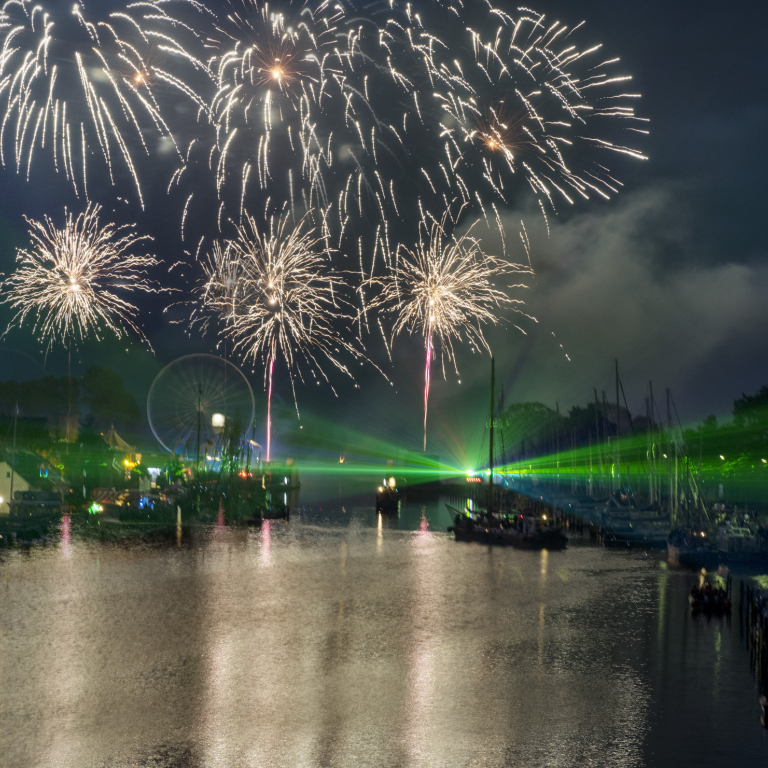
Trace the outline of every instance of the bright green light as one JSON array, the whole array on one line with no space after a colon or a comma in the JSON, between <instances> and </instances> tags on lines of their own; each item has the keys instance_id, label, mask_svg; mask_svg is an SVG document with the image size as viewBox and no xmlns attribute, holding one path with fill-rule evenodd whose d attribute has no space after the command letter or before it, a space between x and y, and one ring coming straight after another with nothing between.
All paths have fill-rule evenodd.
<instances>
[{"instance_id":1,"label":"bright green light","mask_svg":"<svg viewBox=\"0 0 768 768\"><path fill-rule=\"evenodd\" d=\"M103 506L95 502L88 508L89 514L98 514L103 512Z\"/></svg>"}]
</instances>

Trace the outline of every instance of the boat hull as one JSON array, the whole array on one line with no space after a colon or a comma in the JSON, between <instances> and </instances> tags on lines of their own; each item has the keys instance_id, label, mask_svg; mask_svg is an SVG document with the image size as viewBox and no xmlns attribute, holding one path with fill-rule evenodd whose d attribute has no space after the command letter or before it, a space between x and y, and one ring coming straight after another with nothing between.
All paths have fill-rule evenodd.
<instances>
[{"instance_id":1,"label":"boat hull","mask_svg":"<svg viewBox=\"0 0 768 768\"><path fill-rule=\"evenodd\" d=\"M527 535L518 532L501 529L470 528L459 526L453 526L448 530L453 532L456 541L471 542L504 546L511 546L518 549L531 550L561 550L566 548L568 540L559 528Z\"/></svg>"}]
</instances>

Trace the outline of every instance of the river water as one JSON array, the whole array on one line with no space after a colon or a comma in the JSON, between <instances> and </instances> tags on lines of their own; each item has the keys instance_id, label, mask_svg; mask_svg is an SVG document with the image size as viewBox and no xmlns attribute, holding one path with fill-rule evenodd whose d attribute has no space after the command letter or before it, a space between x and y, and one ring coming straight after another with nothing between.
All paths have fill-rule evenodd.
<instances>
[{"instance_id":1,"label":"river water","mask_svg":"<svg viewBox=\"0 0 768 768\"><path fill-rule=\"evenodd\" d=\"M179 542L98 544L67 536L29 552L7 550L0 558L0 761L5 768L33 766L71 768L147 766L205 768L270 767L547 766L754 766L768 763L768 740L759 722L758 694L737 609L730 621L691 616L686 601L692 574L670 571L657 555L604 550L576 538L565 552L527 552L456 543L444 530L450 518L442 502L406 506L399 521L380 520L369 507L306 508L289 522L267 522L262 530L218 526L184 533Z\"/></svg>"}]
</instances>

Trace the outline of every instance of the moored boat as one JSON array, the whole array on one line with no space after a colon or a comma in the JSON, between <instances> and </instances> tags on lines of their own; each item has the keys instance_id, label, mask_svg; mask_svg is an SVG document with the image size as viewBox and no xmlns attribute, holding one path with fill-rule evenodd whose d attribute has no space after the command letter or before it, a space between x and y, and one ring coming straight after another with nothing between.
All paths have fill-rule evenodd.
<instances>
[{"instance_id":1,"label":"moored boat","mask_svg":"<svg viewBox=\"0 0 768 768\"><path fill-rule=\"evenodd\" d=\"M400 496L393 477L388 482L378 487L376 495L375 506L377 514L390 515L397 515L399 512L399 506Z\"/></svg>"},{"instance_id":2,"label":"moored boat","mask_svg":"<svg viewBox=\"0 0 768 768\"><path fill-rule=\"evenodd\" d=\"M753 532L750 528L743 526L736 526L728 524L720 527L717 536L717 541L720 557L729 564L739 564L760 563L763 558L758 537Z\"/></svg>"},{"instance_id":3,"label":"moored boat","mask_svg":"<svg viewBox=\"0 0 768 768\"><path fill-rule=\"evenodd\" d=\"M567 545L568 540L561 527L548 525L544 519L516 514L503 514L483 512L477 513L462 512L458 510L452 509L455 513L454 524L448 528L448 532L453 532L456 540L460 541L511 546L520 549L532 549L563 550Z\"/></svg>"},{"instance_id":4,"label":"moored boat","mask_svg":"<svg viewBox=\"0 0 768 768\"><path fill-rule=\"evenodd\" d=\"M494 492L493 487L494 473L495 374L494 359L492 355L491 360L491 400L489 430L488 510L482 511L463 511L447 506L454 514L454 524L448 528L448 532L453 532L457 541L475 542L513 546L520 549L547 550L565 549L568 540L561 528L548 523L545 514L540 519L533 516L516 513L503 513L494 508Z\"/></svg>"},{"instance_id":5,"label":"moored boat","mask_svg":"<svg viewBox=\"0 0 768 768\"><path fill-rule=\"evenodd\" d=\"M668 561L673 564L687 567L711 569L720 564L723 559L719 551L709 543L705 532L673 530L667 538Z\"/></svg>"}]
</instances>

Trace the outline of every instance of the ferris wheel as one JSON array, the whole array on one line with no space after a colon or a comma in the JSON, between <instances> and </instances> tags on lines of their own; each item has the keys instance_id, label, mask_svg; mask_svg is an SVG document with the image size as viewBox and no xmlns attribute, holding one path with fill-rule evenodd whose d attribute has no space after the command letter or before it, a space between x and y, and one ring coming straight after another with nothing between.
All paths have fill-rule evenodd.
<instances>
[{"instance_id":1,"label":"ferris wheel","mask_svg":"<svg viewBox=\"0 0 768 768\"><path fill-rule=\"evenodd\" d=\"M254 422L255 406L253 390L241 370L231 362L210 354L192 354L177 359L165 367L154 380L147 399L147 415L153 434L163 448L171 453L193 458L211 444L220 445L221 435L233 431L241 435L249 433Z\"/></svg>"}]
</instances>

